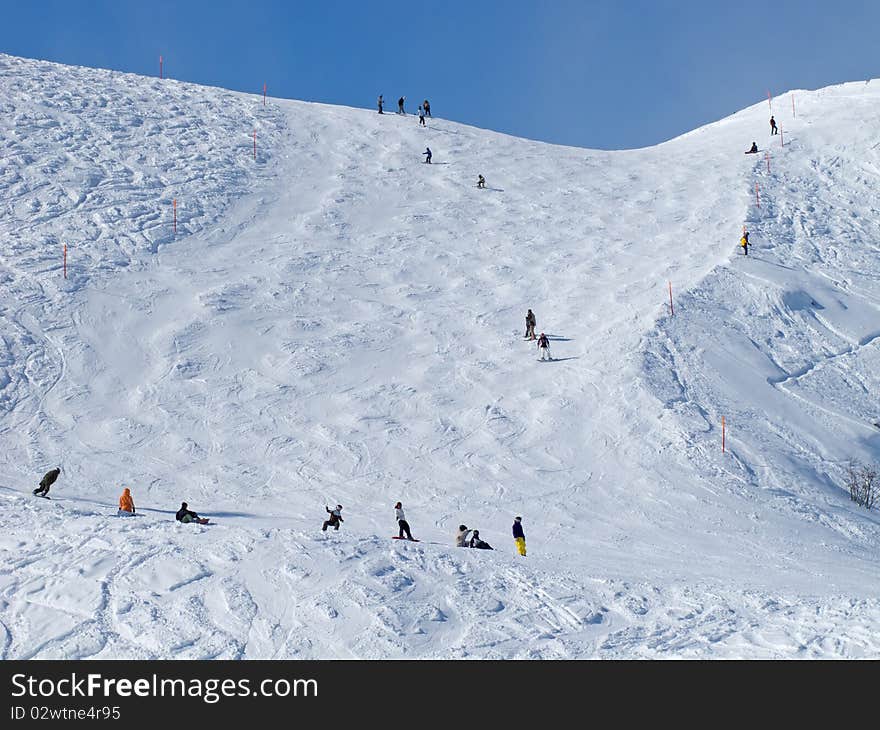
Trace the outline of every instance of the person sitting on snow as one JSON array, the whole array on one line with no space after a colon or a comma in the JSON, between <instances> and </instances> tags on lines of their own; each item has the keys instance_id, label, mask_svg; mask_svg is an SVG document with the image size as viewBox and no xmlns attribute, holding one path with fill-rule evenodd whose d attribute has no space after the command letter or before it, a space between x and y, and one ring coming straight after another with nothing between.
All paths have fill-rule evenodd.
<instances>
[{"instance_id":1,"label":"person sitting on snow","mask_svg":"<svg viewBox=\"0 0 880 730\"><path fill-rule=\"evenodd\" d=\"M478 530L474 530L471 538L469 544L471 548L492 550L493 548L486 542L480 539Z\"/></svg>"},{"instance_id":2,"label":"person sitting on snow","mask_svg":"<svg viewBox=\"0 0 880 730\"><path fill-rule=\"evenodd\" d=\"M131 493L130 488L126 487L119 499L118 516L131 516L135 515L135 507Z\"/></svg>"},{"instance_id":3,"label":"person sitting on snow","mask_svg":"<svg viewBox=\"0 0 880 730\"><path fill-rule=\"evenodd\" d=\"M757 144L753 141L751 148L744 154L748 154L757 153L758 151Z\"/></svg>"},{"instance_id":4,"label":"person sitting on snow","mask_svg":"<svg viewBox=\"0 0 880 730\"><path fill-rule=\"evenodd\" d=\"M186 502L182 502L180 510L176 514L176 519L185 524L194 523L203 524L208 524L209 520L206 518L201 518L198 514L193 511L188 510L188 506Z\"/></svg>"}]
</instances>

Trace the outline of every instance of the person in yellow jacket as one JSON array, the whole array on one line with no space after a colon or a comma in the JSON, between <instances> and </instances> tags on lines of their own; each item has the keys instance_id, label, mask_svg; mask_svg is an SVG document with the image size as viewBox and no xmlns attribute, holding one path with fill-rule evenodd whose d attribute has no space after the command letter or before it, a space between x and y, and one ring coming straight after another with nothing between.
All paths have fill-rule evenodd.
<instances>
[{"instance_id":1,"label":"person in yellow jacket","mask_svg":"<svg viewBox=\"0 0 880 730\"><path fill-rule=\"evenodd\" d=\"M126 487L119 499L119 503L118 516L130 516L135 514L135 505L129 488Z\"/></svg>"},{"instance_id":2,"label":"person in yellow jacket","mask_svg":"<svg viewBox=\"0 0 880 730\"><path fill-rule=\"evenodd\" d=\"M744 248L744 253L747 257L748 254L749 238L749 233L745 230L739 244Z\"/></svg>"},{"instance_id":3,"label":"person in yellow jacket","mask_svg":"<svg viewBox=\"0 0 880 730\"><path fill-rule=\"evenodd\" d=\"M526 545L524 533L522 526L522 517L516 516L512 528L513 535L518 552L522 556L526 556Z\"/></svg>"}]
</instances>

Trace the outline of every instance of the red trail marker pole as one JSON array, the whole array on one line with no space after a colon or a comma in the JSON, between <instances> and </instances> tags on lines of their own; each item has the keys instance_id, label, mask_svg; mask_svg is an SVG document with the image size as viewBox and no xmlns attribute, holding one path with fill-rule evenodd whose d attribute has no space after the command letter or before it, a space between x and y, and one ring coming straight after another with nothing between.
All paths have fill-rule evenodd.
<instances>
[{"instance_id":1,"label":"red trail marker pole","mask_svg":"<svg viewBox=\"0 0 880 730\"><path fill-rule=\"evenodd\" d=\"M67 280L67 247L66 242L63 246L63 278Z\"/></svg>"},{"instance_id":2,"label":"red trail marker pole","mask_svg":"<svg viewBox=\"0 0 880 730\"><path fill-rule=\"evenodd\" d=\"M160 77L160 79L164 78L163 73L163 58L161 54L159 57Z\"/></svg>"},{"instance_id":3,"label":"red trail marker pole","mask_svg":"<svg viewBox=\"0 0 880 730\"><path fill-rule=\"evenodd\" d=\"M792 108L793 118L796 118L795 101L794 95L792 95Z\"/></svg>"},{"instance_id":4,"label":"red trail marker pole","mask_svg":"<svg viewBox=\"0 0 880 730\"><path fill-rule=\"evenodd\" d=\"M780 135L779 133L780 138L781 146L784 147L784 138L782 129L780 127Z\"/></svg>"},{"instance_id":5,"label":"red trail marker pole","mask_svg":"<svg viewBox=\"0 0 880 730\"><path fill-rule=\"evenodd\" d=\"M254 130L253 135L253 150L254 160L256 160L256 141L257 135L256 130Z\"/></svg>"},{"instance_id":6,"label":"red trail marker pole","mask_svg":"<svg viewBox=\"0 0 880 730\"><path fill-rule=\"evenodd\" d=\"M725 418L723 415L721 419L722 431L722 453L726 453L726 427Z\"/></svg>"},{"instance_id":7,"label":"red trail marker pole","mask_svg":"<svg viewBox=\"0 0 880 730\"><path fill-rule=\"evenodd\" d=\"M173 199L173 230L176 235L177 229L177 217L176 212L177 206L176 199Z\"/></svg>"},{"instance_id":8,"label":"red trail marker pole","mask_svg":"<svg viewBox=\"0 0 880 730\"><path fill-rule=\"evenodd\" d=\"M768 89L767 94L769 107L772 113L772 100L771 93Z\"/></svg>"},{"instance_id":9,"label":"red trail marker pole","mask_svg":"<svg viewBox=\"0 0 880 730\"><path fill-rule=\"evenodd\" d=\"M755 183L755 187L756 207L760 207L759 187L758 183Z\"/></svg>"},{"instance_id":10,"label":"red trail marker pole","mask_svg":"<svg viewBox=\"0 0 880 730\"><path fill-rule=\"evenodd\" d=\"M674 316L674 310L672 294L672 291L671 280L668 284L669 295L670 311L671 316Z\"/></svg>"},{"instance_id":11,"label":"red trail marker pole","mask_svg":"<svg viewBox=\"0 0 880 730\"><path fill-rule=\"evenodd\" d=\"M266 106L266 96L267 86L265 82L264 81L263 87L264 107Z\"/></svg>"},{"instance_id":12,"label":"red trail marker pole","mask_svg":"<svg viewBox=\"0 0 880 730\"><path fill-rule=\"evenodd\" d=\"M770 172L770 158L769 151L765 151L765 157L767 168L768 175Z\"/></svg>"}]
</instances>

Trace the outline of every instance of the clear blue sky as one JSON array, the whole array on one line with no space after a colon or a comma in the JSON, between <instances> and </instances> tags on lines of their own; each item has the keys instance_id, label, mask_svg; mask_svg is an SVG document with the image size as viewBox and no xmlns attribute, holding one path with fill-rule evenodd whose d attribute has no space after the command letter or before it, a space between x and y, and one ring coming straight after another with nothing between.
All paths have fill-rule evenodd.
<instances>
[{"instance_id":1,"label":"clear blue sky","mask_svg":"<svg viewBox=\"0 0 880 730\"><path fill-rule=\"evenodd\" d=\"M422 98L429 98L435 115L530 138L594 148L617 149L653 145L766 98L765 94L880 76L880 0L663 1L611 0L341 0L0 0L0 51L31 58L158 75L158 55L163 54L168 77L258 93L266 81L270 95L372 108L380 92L392 109L402 94L411 113Z\"/></svg>"}]
</instances>

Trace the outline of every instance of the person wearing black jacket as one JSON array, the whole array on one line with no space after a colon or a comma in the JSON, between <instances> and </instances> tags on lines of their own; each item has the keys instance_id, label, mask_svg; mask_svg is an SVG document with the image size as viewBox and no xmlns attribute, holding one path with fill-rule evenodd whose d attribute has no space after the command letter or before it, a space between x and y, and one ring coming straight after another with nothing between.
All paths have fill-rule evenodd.
<instances>
[{"instance_id":1,"label":"person wearing black jacket","mask_svg":"<svg viewBox=\"0 0 880 730\"><path fill-rule=\"evenodd\" d=\"M493 548L486 542L479 538L479 530L473 530L472 536L470 539L469 544L470 548L483 549L492 550Z\"/></svg>"},{"instance_id":2,"label":"person wearing black jacket","mask_svg":"<svg viewBox=\"0 0 880 730\"><path fill-rule=\"evenodd\" d=\"M56 481L61 471L60 467L49 471L42 478L37 489L33 490L33 494L36 495L46 497L52 484Z\"/></svg>"},{"instance_id":3,"label":"person wearing black jacket","mask_svg":"<svg viewBox=\"0 0 880 730\"><path fill-rule=\"evenodd\" d=\"M522 517L516 516L512 528L513 535L518 552L522 556L526 556L526 545L524 533L521 522L522 522Z\"/></svg>"},{"instance_id":4,"label":"person wearing black jacket","mask_svg":"<svg viewBox=\"0 0 880 730\"><path fill-rule=\"evenodd\" d=\"M337 505L335 509L331 511L325 504L325 510L330 514L330 518L323 523L322 531L326 531L328 527L334 527L338 532L340 523L344 522L343 518L341 517L342 505Z\"/></svg>"},{"instance_id":5,"label":"person wearing black jacket","mask_svg":"<svg viewBox=\"0 0 880 730\"><path fill-rule=\"evenodd\" d=\"M176 514L176 520L180 521L185 524L193 523L194 522L200 524L208 524L209 520L206 518L202 518L196 513L194 511L188 510L188 506L186 502L182 502L180 510Z\"/></svg>"}]
</instances>

